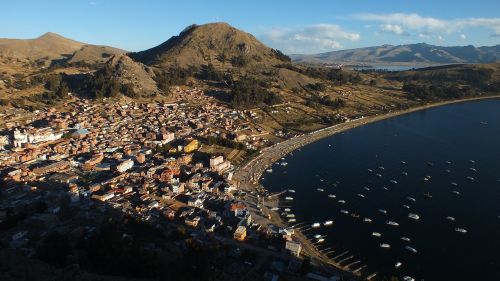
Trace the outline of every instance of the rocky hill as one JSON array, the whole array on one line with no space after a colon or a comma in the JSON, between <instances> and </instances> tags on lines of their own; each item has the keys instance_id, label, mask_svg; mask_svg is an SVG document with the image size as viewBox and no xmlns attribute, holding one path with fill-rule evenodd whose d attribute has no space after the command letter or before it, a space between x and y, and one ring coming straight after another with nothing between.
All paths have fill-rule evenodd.
<instances>
[{"instance_id":1,"label":"rocky hill","mask_svg":"<svg viewBox=\"0 0 500 281\"><path fill-rule=\"evenodd\" d=\"M387 45L329 52L312 55L291 55L294 62L301 63L324 63L328 64L337 63L361 63L408 64L425 64L429 65L440 64L469 63L491 63L500 61L500 45L489 47L459 46L445 47L420 43L418 44L411 44L394 46L392 45Z\"/></svg>"}]
</instances>

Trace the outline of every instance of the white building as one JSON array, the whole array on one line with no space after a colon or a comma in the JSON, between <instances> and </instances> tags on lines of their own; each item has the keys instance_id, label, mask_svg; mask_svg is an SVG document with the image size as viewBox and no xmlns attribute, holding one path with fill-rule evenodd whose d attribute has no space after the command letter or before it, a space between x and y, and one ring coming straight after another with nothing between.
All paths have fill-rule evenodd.
<instances>
[{"instance_id":1,"label":"white building","mask_svg":"<svg viewBox=\"0 0 500 281\"><path fill-rule=\"evenodd\" d=\"M122 162L116 166L116 170L121 173L122 173L130 169L134 166L134 161L130 159L129 159Z\"/></svg>"}]
</instances>

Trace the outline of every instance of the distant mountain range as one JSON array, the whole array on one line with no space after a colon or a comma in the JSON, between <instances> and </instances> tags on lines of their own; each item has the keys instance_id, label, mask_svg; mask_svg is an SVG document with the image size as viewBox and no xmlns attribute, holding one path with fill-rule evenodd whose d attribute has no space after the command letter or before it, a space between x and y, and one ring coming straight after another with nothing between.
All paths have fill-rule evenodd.
<instances>
[{"instance_id":1,"label":"distant mountain range","mask_svg":"<svg viewBox=\"0 0 500 281\"><path fill-rule=\"evenodd\" d=\"M306 64L338 64L342 63L355 64L407 64L430 65L443 64L466 63L491 63L500 61L500 45L488 47L460 46L447 47L431 45L424 43L417 44L397 45L398 46L388 45L328 52L310 55L295 54L290 56L294 62Z\"/></svg>"}]
</instances>

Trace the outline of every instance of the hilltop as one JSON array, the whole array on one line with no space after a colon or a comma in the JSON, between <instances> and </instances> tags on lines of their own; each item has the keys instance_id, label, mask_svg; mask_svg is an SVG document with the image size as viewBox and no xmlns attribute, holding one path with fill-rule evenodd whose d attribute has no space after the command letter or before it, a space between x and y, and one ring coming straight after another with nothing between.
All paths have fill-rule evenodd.
<instances>
[{"instance_id":1,"label":"hilltop","mask_svg":"<svg viewBox=\"0 0 500 281\"><path fill-rule=\"evenodd\" d=\"M420 44L392 45L384 45L380 46L336 51L310 55L291 55L294 62L299 63L311 64L322 63L327 64L352 63L375 64L405 64L428 65L444 64L465 63L491 63L500 61L500 45L488 47L460 46L445 47L419 43Z\"/></svg>"}]
</instances>

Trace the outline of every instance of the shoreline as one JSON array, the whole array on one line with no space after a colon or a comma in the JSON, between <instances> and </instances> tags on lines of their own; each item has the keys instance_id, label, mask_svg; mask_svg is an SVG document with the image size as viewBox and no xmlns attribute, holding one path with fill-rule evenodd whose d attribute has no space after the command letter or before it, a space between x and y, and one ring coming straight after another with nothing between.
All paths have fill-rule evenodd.
<instances>
[{"instance_id":1,"label":"shoreline","mask_svg":"<svg viewBox=\"0 0 500 281\"><path fill-rule=\"evenodd\" d=\"M302 147L328 137L365 125L394 117L441 106L479 100L494 99L500 98L500 95L492 95L461 99L444 101L416 106L408 109L396 111L378 115L369 116L343 123L338 124L294 137L273 145L264 149L255 157L235 171L234 178L240 182L240 189L249 192L261 194L268 191L258 182L265 170L286 155ZM376 273L370 274L361 274L366 265L357 264L357 269L344 266L336 262L322 252L298 229L294 229L294 239L302 244L304 255L319 263L332 266L345 275L351 275L359 278L363 276L376 275ZM256 220L264 224L272 224L282 227L290 227L287 222L282 220L278 212L270 209L278 206L272 199L268 203L274 204L268 206L257 197L247 198L245 201ZM266 197L262 195L261 199ZM271 219L266 216L270 215Z\"/></svg>"}]
</instances>

